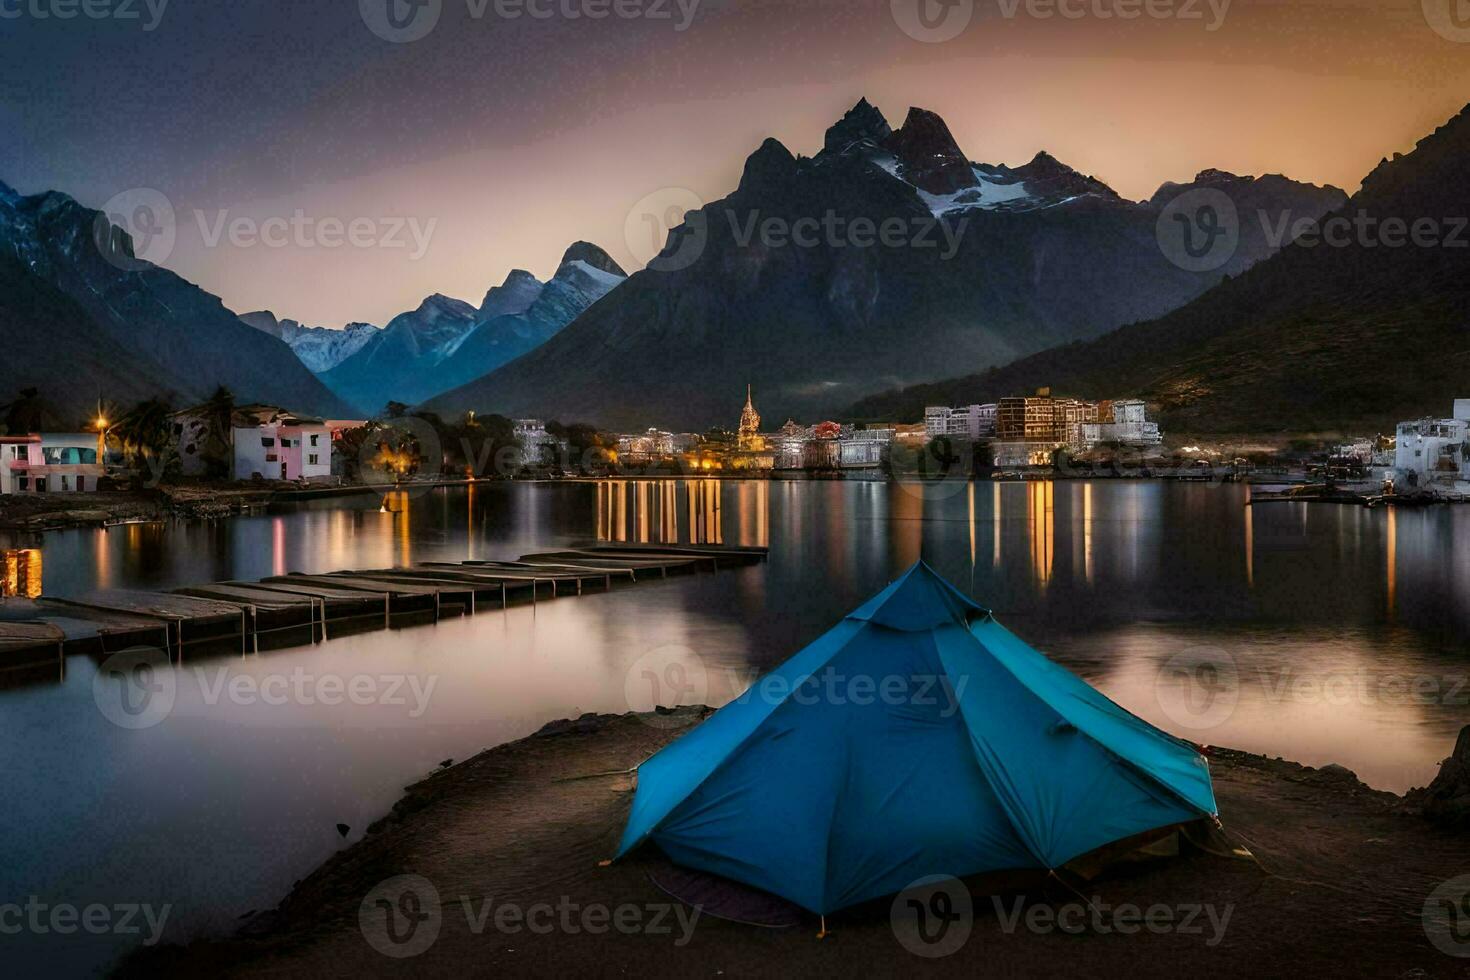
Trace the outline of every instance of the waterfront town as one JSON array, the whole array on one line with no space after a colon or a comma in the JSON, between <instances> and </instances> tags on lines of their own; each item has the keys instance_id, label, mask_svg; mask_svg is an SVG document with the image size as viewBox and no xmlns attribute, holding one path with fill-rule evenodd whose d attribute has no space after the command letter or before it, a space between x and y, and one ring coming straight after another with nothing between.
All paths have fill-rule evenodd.
<instances>
[{"instance_id":1,"label":"waterfront town","mask_svg":"<svg viewBox=\"0 0 1470 980\"><path fill-rule=\"evenodd\" d=\"M113 421L100 412L85 432L23 432L0 435L0 495L72 494L175 483L242 483L321 490L429 479L700 475L763 478L1009 477L1194 475L1238 478L1256 471L1281 476L1281 459L1226 457L1219 448L1169 444L1143 399L1088 400L1056 395L1046 388L986 404L926 407L923 419L861 424L828 420L765 426L751 386L732 428L681 432L657 428L619 434L542 419L499 419L471 414L458 426L399 408L379 419L321 419L270 405L234 405L225 392L210 402L173 413L147 403ZM1392 436L1378 435L1312 447L1300 460L1302 477L1381 486L1399 492L1457 500L1470 491L1470 399L1453 399L1450 417L1403 421ZM476 433L487 449L474 445Z\"/></svg>"}]
</instances>

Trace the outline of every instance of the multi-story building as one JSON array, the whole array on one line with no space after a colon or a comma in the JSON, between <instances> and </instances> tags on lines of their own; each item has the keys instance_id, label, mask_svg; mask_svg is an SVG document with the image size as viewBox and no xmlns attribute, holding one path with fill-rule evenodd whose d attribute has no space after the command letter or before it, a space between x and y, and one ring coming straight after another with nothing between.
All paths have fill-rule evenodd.
<instances>
[{"instance_id":1,"label":"multi-story building","mask_svg":"<svg viewBox=\"0 0 1470 980\"><path fill-rule=\"evenodd\" d=\"M1059 419L1056 400L1044 391L1035 396L1002 398L997 407L996 439L1003 442L1027 442L1060 444L1066 441L1065 417Z\"/></svg>"},{"instance_id":2,"label":"multi-story building","mask_svg":"<svg viewBox=\"0 0 1470 980\"><path fill-rule=\"evenodd\" d=\"M31 469L43 465L40 436L33 434L20 436L0 436L0 495L31 491Z\"/></svg>"},{"instance_id":3,"label":"multi-story building","mask_svg":"<svg viewBox=\"0 0 1470 980\"><path fill-rule=\"evenodd\" d=\"M224 462L231 480L261 479L275 481L319 480L332 477L334 431L322 419L293 413L275 406L254 404L233 408L228 431L216 436L217 423L204 405L173 414L173 433L183 474L191 476L207 475L211 459ZM218 438L220 445L211 445Z\"/></svg>"},{"instance_id":4,"label":"multi-story building","mask_svg":"<svg viewBox=\"0 0 1470 980\"><path fill-rule=\"evenodd\" d=\"M1397 480L1410 487L1424 487L1470 480L1470 399L1455 399L1452 418L1444 419L1429 418L1400 423L1397 428L1394 467Z\"/></svg>"},{"instance_id":5,"label":"multi-story building","mask_svg":"<svg viewBox=\"0 0 1470 980\"><path fill-rule=\"evenodd\" d=\"M850 431L839 438L839 465L845 469L874 468L881 466L886 460L895 436L895 430L890 427L879 427Z\"/></svg>"},{"instance_id":6,"label":"multi-story building","mask_svg":"<svg viewBox=\"0 0 1470 980\"><path fill-rule=\"evenodd\" d=\"M975 441L995 434L998 407L995 403L954 408L942 406L931 406L926 408L924 425L927 438L931 440L942 437Z\"/></svg>"},{"instance_id":7,"label":"multi-story building","mask_svg":"<svg viewBox=\"0 0 1470 980\"><path fill-rule=\"evenodd\" d=\"M674 433L650 427L645 433L620 435L618 439L618 451L620 459L630 463L644 463L673 458L690 452L698 447L702 437L694 433Z\"/></svg>"},{"instance_id":8,"label":"multi-story building","mask_svg":"<svg viewBox=\"0 0 1470 980\"><path fill-rule=\"evenodd\" d=\"M781 429L769 437L767 441L774 454L774 468L778 470L800 470L804 465L805 445L810 436L809 430L792 419L788 419Z\"/></svg>"},{"instance_id":9,"label":"multi-story building","mask_svg":"<svg viewBox=\"0 0 1470 980\"><path fill-rule=\"evenodd\" d=\"M61 493L94 491L105 474L98 433L53 434L0 437L0 493Z\"/></svg>"},{"instance_id":10,"label":"multi-story building","mask_svg":"<svg viewBox=\"0 0 1470 980\"><path fill-rule=\"evenodd\" d=\"M522 445L521 462L522 466L531 467L550 464L556 462L558 456L565 447L564 443L547 431L545 421L540 419L516 419L514 423L513 433Z\"/></svg>"},{"instance_id":11,"label":"multi-story building","mask_svg":"<svg viewBox=\"0 0 1470 980\"><path fill-rule=\"evenodd\" d=\"M1111 421L1094 420L1082 426L1081 444L1087 448L1106 441L1135 447L1158 446L1162 441L1162 435L1157 422L1149 421L1146 417L1146 403L1140 400L1120 400L1111 402Z\"/></svg>"},{"instance_id":12,"label":"multi-story building","mask_svg":"<svg viewBox=\"0 0 1470 980\"><path fill-rule=\"evenodd\" d=\"M836 469L840 464L840 445L844 432L844 427L835 421L825 421L815 424L810 431L810 436L804 445L803 458L803 466L808 469Z\"/></svg>"},{"instance_id":13,"label":"multi-story building","mask_svg":"<svg viewBox=\"0 0 1470 980\"><path fill-rule=\"evenodd\" d=\"M996 423L996 437L993 447L994 466L1003 467L1046 465L1052 461L1055 451L1062 447L1081 447L1086 445L1088 433L1099 424L1100 408L1097 403L1073 398L1055 398L1044 387L1033 396L1003 398L998 405Z\"/></svg>"},{"instance_id":14,"label":"multi-story building","mask_svg":"<svg viewBox=\"0 0 1470 980\"><path fill-rule=\"evenodd\" d=\"M1081 447L1084 443L1084 426L1100 423L1098 403L1067 398L1055 400L1054 412L1060 427L1063 442L1072 447Z\"/></svg>"}]
</instances>

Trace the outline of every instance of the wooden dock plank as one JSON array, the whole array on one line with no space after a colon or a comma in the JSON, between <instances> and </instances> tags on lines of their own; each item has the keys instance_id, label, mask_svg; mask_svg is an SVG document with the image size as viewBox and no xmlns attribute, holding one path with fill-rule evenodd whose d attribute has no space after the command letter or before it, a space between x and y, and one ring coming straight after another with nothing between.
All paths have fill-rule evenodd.
<instances>
[{"instance_id":1,"label":"wooden dock plank","mask_svg":"<svg viewBox=\"0 0 1470 980\"><path fill-rule=\"evenodd\" d=\"M61 649L66 637L65 632L55 624L42 622L20 622L0 620L0 654L10 654L23 652Z\"/></svg>"},{"instance_id":2,"label":"wooden dock plank","mask_svg":"<svg viewBox=\"0 0 1470 980\"><path fill-rule=\"evenodd\" d=\"M98 608L192 622L212 622L240 619L243 604L172 593L161 593L127 590L103 590L86 594L72 601Z\"/></svg>"},{"instance_id":3,"label":"wooden dock plank","mask_svg":"<svg viewBox=\"0 0 1470 980\"><path fill-rule=\"evenodd\" d=\"M174 590L176 594L208 599L218 599L256 606L274 608L292 608L298 606L313 606L313 597L309 596L270 591L260 588L252 588L226 583L216 583L210 585L186 587Z\"/></svg>"}]
</instances>

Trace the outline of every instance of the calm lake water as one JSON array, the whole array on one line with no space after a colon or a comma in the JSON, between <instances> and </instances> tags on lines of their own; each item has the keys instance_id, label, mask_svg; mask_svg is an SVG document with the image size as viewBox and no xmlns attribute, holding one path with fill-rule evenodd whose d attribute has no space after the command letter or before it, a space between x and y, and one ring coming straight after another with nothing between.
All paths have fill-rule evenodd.
<instances>
[{"instance_id":1,"label":"calm lake water","mask_svg":"<svg viewBox=\"0 0 1470 980\"><path fill-rule=\"evenodd\" d=\"M817 636L921 556L1020 634L1139 715L1188 739L1354 769L1369 785L1397 791L1428 782L1470 713L1470 507L1395 511L1280 503L1245 508L1246 487L1113 481L907 485L858 482L612 482L477 486L402 497L389 514L375 500L326 502L212 523L170 523L0 540L0 547L39 547L45 593L65 597L98 588L162 588L235 578L472 558L515 558L528 551L596 540L710 542L771 547L768 565L686 577L256 656L189 661L156 680L169 691L171 709L151 727L131 731L112 722L121 679L81 656L47 676L26 675L0 687L0 748L6 803L0 846L0 902L169 906L165 942L230 928L244 912L272 907L293 884L388 810L405 785L451 759L528 734L554 718L652 705L651 677L674 677L702 699L718 704ZM57 973L102 969L149 932L139 936L0 932L0 959Z\"/></svg>"}]
</instances>

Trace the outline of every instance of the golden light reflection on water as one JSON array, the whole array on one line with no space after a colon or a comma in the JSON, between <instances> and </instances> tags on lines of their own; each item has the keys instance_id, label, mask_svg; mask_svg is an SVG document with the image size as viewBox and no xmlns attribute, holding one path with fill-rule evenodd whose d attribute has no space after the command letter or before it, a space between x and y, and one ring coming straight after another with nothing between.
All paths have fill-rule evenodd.
<instances>
[{"instance_id":1,"label":"golden light reflection on water","mask_svg":"<svg viewBox=\"0 0 1470 980\"><path fill-rule=\"evenodd\" d=\"M976 524L975 501L975 487L973 483L968 485L967 503L967 510L968 518L967 523L969 538L969 553L972 570L976 560Z\"/></svg>"},{"instance_id":2,"label":"golden light reflection on water","mask_svg":"<svg viewBox=\"0 0 1470 980\"><path fill-rule=\"evenodd\" d=\"M3 552L3 574L0 574L0 596L32 598L36 598L42 595L43 569L42 555L40 549L23 549Z\"/></svg>"},{"instance_id":3,"label":"golden light reflection on water","mask_svg":"<svg viewBox=\"0 0 1470 980\"><path fill-rule=\"evenodd\" d=\"M95 580L99 589L108 589L113 588L111 550L108 546L107 541L108 530L100 528L94 531L93 555Z\"/></svg>"},{"instance_id":4,"label":"golden light reflection on water","mask_svg":"<svg viewBox=\"0 0 1470 980\"><path fill-rule=\"evenodd\" d=\"M1387 507L1386 543L1386 585L1387 615L1390 620L1394 619L1396 598L1397 550L1397 532L1396 507Z\"/></svg>"},{"instance_id":5,"label":"golden light reflection on water","mask_svg":"<svg viewBox=\"0 0 1470 980\"><path fill-rule=\"evenodd\" d=\"M1244 542L1246 581L1248 587L1254 588L1254 562L1253 507L1250 502L1250 490L1247 486L1247 498L1246 505L1243 509Z\"/></svg>"},{"instance_id":6,"label":"golden light reflection on water","mask_svg":"<svg viewBox=\"0 0 1470 980\"><path fill-rule=\"evenodd\" d=\"M1085 578L1089 585L1094 584L1093 506L1093 487L1092 483L1086 483L1083 488L1084 494L1084 556Z\"/></svg>"},{"instance_id":7,"label":"golden light reflection on water","mask_svg":"<svg viewBox=\"0 0 1470 980\"><path fill-rule=\"evenodd\" d=\"M735 522L733 542L743 546L769 547L770 482L766 481L725 481L714 479L641 481L607 480L596 483L596 535L601 541L670 544L726 544L725 516L725 496L731 496Z\"/></svg>"},{"instance_id":8,"label":"golden light reflection on water","mask_svg":"<svg viewBox=\"0 0 1470 980\"><path fill-rule=\"evenodd\" d=\"M1054 522L1054 483L1050 481L1036 481L1029 486L1028 503L1028 523L1030 531L1031 561L1033 572L1039 585L1044 589L1051 580L1054 563L1055 529Z\"/></svg>"},{"instance_id":9,"label":"golden light reflection on water","mask_svg":"<svg viewBox=\"0 0 1470 980\"><path fill-rule=\"evenodd\" d=\"M1002 545L1002 537L1001 533L1002 527L1001 484L998 482L993 485L992 503L993 543L993 553L992 562L993 568L999 569L1001 563Z\"/></svg>"}]
</instances>

